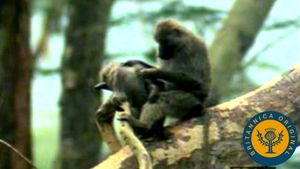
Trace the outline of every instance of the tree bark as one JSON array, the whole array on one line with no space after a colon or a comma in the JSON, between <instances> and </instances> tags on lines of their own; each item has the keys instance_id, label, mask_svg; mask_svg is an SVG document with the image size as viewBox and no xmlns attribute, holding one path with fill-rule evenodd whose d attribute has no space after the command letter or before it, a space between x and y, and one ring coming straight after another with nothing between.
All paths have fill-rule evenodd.
<instances>
[{"instance_id":1,"label":"tree bark","mask_svg":"<svg viewBox=\"0 0 300 169\"><path fill-rule=\"evenodd\" d=\"M1 44L3 44L0 55L0 125L1 123L0 132L0 138L10 143L28 158L31 158L31 145L30 122L30 102L31 70L32 56L30 50L29 44L30 12L28 0L5 0L0 2L0 28L2 33ZM0 147L0 168L7 169L7 168L14 169L27 169L31 168L26 162L14 153L8 150L4 147Z\"/></svg>"},{"instance_id":2,"label":"tree bark","mask_svg":"<svg viewBox=\"0 0 300 169\"><path fill-rule=\"evenodd\" d=\"M241 67L241 62L246 53L251 47L254 42L257 35L273 5L276 0L266 0L262 1L258 0L237 0L234 5L222 27L218 32L212 44L209 49L209 53L212 66L212 78L213 82L212 85L213 97L214 97L212 102L218 102L221 96L223 97L228 94L229 83L233 76Z\"/></svg>"},{"instance_id":3,"label":"tree bark","mask_svg":"<svg viewBox=\"0 0 300 169\"><path fill-rule=\"evenodd\" d=\"M61 127L60 158L60 167L64 169L77 169L89 168L97 161L99 154L100 146L99 136L94 123L95 112L99 103L99 96L93 87L98 81L98 71L100 67L101 58L104 54L106 32L108 25L108 21L113 0L91 0L87 1L83 0L71 0L69 3L69 24L66 33L66 46L62 63L62 75L63 93L61 99L61 116L62 122Z\"/></svg>"},{"instance_id":4,"label":"tree bark","mask_svg":"<svg viewBox=\"0 0 300 169\"><path fill-rule=\"evenodd\" d=\"M245 152L242 145L242 135L244 127L249 119L259 112L269 110L281 112L289 116L296 125L298 132L300 127L300 64L281 76L275 79L252 92L225 103L209 108L208 112L210 116L209 127L209 168L225 168L231 166L244 166L248 165L257 166L249 157ZM203 119L192 119L183 123L168 129L174 135L171 139L167 141L148 143L146 146L152 158L155 169L161 168L184 169L205 169L208 167L204 164L203 157L205 151L203 133ZM96 169L132 169L137 168L137 164L132 152L128 146L122 149L93 168ZM300 131L297 136L300 138Z\"/></svg>"}]
</instances>

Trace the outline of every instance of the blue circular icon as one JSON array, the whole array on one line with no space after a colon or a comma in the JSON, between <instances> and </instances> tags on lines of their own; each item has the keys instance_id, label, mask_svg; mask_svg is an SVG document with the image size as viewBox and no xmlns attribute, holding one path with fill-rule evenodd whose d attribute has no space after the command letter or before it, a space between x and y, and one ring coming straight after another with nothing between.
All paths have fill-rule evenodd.
<instances>
[{"instance_id":1,"label":"blue circular icon","mask_svg":"<svg viewBox=\"0 0 300 169\"><path fill-rule=\"evenodd\" d=\"M243 145L246 152L254 161L263 165L270 166L281 164L290 158L294 152L298 144L296 127L290 118L279 112L271 111L266 111L257 114L250 119L244 129L243 136Z\"/></svg>"}]
</instances>

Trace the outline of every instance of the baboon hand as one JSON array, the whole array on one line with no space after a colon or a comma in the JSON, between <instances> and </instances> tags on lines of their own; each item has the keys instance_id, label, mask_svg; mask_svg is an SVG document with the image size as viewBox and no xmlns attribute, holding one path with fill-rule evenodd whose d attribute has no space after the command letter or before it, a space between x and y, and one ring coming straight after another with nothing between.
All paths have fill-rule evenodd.
<instances>
[{"instance_id":1,"label":"baboon hand","mask_svg":"<svg viewBox=\"0 0 300 169\"><path fill-rule=\"evenodd\" d=\"M106 121L110 121L114 118L113 117L115 110L112 105L106 104L103 105L102 104L96 112L96 118L99 119L97 120L102 122Z\"/></svg>"},{"instance_id":2,"label":"baboon hand","mask_svg":"<svg viewBox=\"0 0 300 169\"><path fill-rule=\"evenodd\" d=\"M112 103L116 111L124 111L122 107L121 109L122 102L123 103L127 100L125 98L119 97L113 97L112 99Z\"/></svg>"},{"instance_id":3,"label":"baboon hand","mask_svg":"<svg viewBox=\"0 0 300 169\"><path fill-rule=\"evenodd\" d=\"M130 121L131 117L132 116L126 113L120 113L117 119L121 121Z\"/></svg>"},{"instance_id":4,"label":"baboon hand","mask_svg":"<svg viewBox=\"0 0 300 169\"><path fill-rule=\"evenodd\" d=\"M148 69L143 69L139 70L138 74L139 73L143 78L153 78L153 76L157 73L158 69L154 68L146 68Z\"/></svg>"}]
</instances>

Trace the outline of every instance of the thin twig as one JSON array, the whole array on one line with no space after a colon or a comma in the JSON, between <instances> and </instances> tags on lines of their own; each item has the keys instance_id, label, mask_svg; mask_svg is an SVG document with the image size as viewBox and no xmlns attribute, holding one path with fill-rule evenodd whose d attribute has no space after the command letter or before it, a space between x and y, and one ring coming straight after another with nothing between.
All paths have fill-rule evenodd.
<instances>
[{"instance_id":1,"label":"thin twig","mask_svg":"<svg viewBox=\"0 0 300 169\"><path fill-rule=\"evenodd\" d=\"M25 161L26 161L26 163L30 165L32 168L37 169L37 167L26 157L24 155L11 145L5 141L1 139L0 138L0 143L7 147L14 152Z\"/></svg>"}]
</instances>

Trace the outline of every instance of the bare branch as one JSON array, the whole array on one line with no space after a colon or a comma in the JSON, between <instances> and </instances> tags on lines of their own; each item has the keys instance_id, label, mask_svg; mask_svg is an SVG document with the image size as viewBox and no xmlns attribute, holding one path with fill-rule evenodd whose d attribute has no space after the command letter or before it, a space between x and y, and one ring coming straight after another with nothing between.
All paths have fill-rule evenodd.
<instances>
[{"instance_id":1,"label":"bare branch","mask_svg":"<svg viewBox=\"0 0 300 169\"><path fill-rule=\"evenodd\" d=\"M38 168L26 157L20 152L15 148L8 143L1 139L0 138L0 143L11 150L12 151L14 152L25 161L27 161L25 162L33 168L36 169Z\"/></svg>"}]
</instances>

